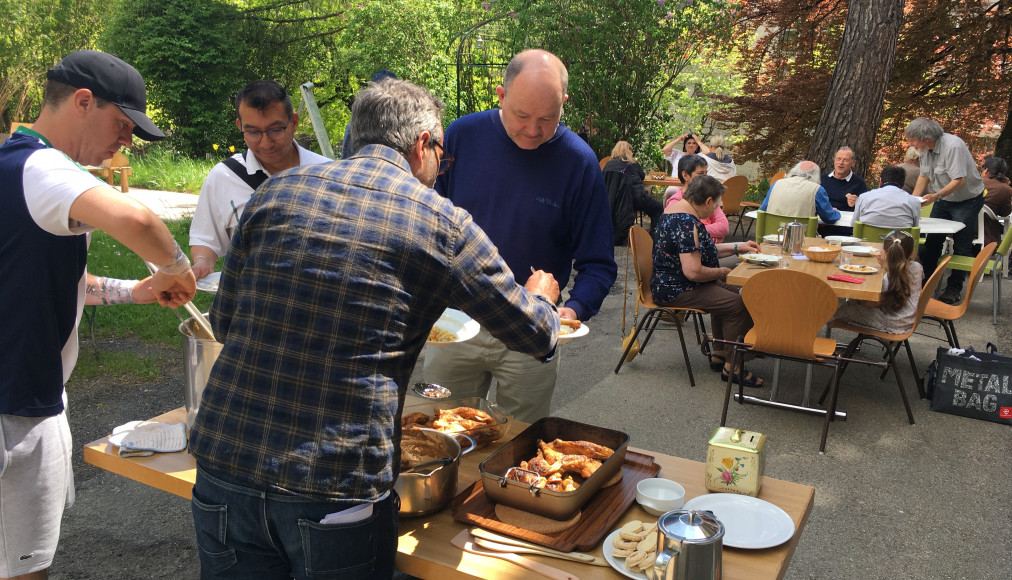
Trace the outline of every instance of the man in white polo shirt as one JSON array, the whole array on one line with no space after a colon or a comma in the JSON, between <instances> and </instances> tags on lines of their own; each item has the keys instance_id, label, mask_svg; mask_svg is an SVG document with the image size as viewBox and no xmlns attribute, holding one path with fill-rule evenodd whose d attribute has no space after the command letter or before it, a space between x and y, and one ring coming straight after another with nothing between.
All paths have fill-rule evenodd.
<instances>
[{"instance_id":1,"label":"man in white polo shirt","mask_svg":"<svg viewBox=\"0 0 1012 580\"><path fill-rule=\"evenodd\" d=\"M877 227L906 228L918 225L921 207L920 198L915 197L902 189L906 174L902 166L890 166L883 169L880 176L881 187L864 193L857 198L854 211L854 220Z\"/></svg>"}]
</instances>

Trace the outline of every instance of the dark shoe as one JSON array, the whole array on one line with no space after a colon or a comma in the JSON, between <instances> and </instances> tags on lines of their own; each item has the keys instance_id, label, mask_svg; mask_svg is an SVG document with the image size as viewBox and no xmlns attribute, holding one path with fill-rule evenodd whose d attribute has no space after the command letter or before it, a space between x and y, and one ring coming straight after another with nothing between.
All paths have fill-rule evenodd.
<instances>
[{"instance_id":1,"label":"dark shoe","mask_svg":"<svg viewBox=\"0 0 1012 580\"><path fill-rule=\"evenodd\" d=\"M726 359L723 355L710 354L709 357L709 365L712 371L722 371L726 363Z\"/></svg>"},{"instance_id":2,"label":"dark shoe","mask_svg":"<svg viewBox=\"0 0 1012 580\"><path fill-rule=\"evenodd\" d=\"M743 387L750 388L760 388L764 386L763 381L752 372L746 370L743 378L740 383ZM726 369L722 368L721 373L721 379L726 382L729 378ZM735 372L731 378L731 382L735 384L739 384L739 374Z\"/></svg>"},{"instance_id":3,"label":"dark shoe","mask_svg":"<svg viewBox=\"0 0 1012 580\"><path fill-rule=\"evenodd\" d=\"M941 295L938 300L944 303L951 305L957 304L960 302L961 290L948 286L947 286Z\"/></svg>"}]
</instances>

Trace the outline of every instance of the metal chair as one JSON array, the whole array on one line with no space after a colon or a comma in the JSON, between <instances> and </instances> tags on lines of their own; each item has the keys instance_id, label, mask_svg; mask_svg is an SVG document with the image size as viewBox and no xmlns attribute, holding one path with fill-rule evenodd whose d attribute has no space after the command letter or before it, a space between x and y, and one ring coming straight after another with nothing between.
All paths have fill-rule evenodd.
<instances>
[{"instance_id":1,"label":"metal chair","mask_svg":"<svg viewBox=\"0 0 1012 580\"><path fill-rule=\"evenodd\" d=\"M744 211L741 203L748 189L748 179L742 175L737 175L729 178L723 183L725 190L721 198L723 212L727 217L736 216L737 218L735 229L732 235L737 233L742 226L741 218Z\"/></svg>"},{"instance_id":2,"label":"metal chair","mask_svg":"<svg viewBox=\"0 0 1012 580\"><path fill-rule=\"evenodd\" d=\"M917 254L920 242L920 226L915 226L903 228L874 226L857 220L853 221L853 235L865 241L880 243L886 235L893 231L904 231L908 233L913 237L914 242L913 255Z\"/></svg>"},{"instance_id":3,"label":"metal chair","mask_svg":"<svg viewBox=\"0 0 1012 580\"><path fill-rule=\"evenodd\" d=\"M785 222L798 222L807 224L806 233L806 237L816 237L818 234L818 216L807 217L785 216L774 214L759 209L757 216L756 225L756 239L760 244L764 235L775 234L778 232L780 223Z\"/></svg>"},{"instance_id":4,"label":"metal chair","mask_svg":"<svg viewBox=\"0 0 1012 580\"><path fill-rule=\"evenodd\" d=\"M742 388L744 369L743 359L746 352L758 353L777 358L829 367L833 369L831 388L835 402L841 360L835 353L837 345L833 339L817 336L820 330L837 310L837 299L833 290L825 280L807 273L791 270L769 270L755 274L744 285L741 292L742 298L754 322L754 326L745 336L742 342L724 341L733 348L729 357L739 372L738 401L784 409L819 413L820 410L746 396ZM720 425L725 426L732 388L732 376L728 376ZM819 451L824 452L830 422L834 409L826 410Z\"/></svg>"},{"instance_id":5,"label":"metal chair","mask_svg":"<svg viewBox=\"0 0 1012 580\"><path fill-rule=\"evenodd\" d=\"M893 369L910 424L914 424L914 419L895 360L895 356L901 345L905 347L919 394L922 399L926 397L922 380L919 375L909 343L909 338L916 330L923 316L929 301L936 290L951 256L946 256L939 263L936 269L922 289L912 328L904 333L892 333L863 327L840 320L833 321L828 325L828 329L839 329L857 333L856 337L848 344L843 356L850 357L864 340L875 340L885 348L888 360L888 366ZM822 403L827 395L828 389L822 393L819 403ZM845 370L846 364L841 366L841 374ZM830 406L835 409L835 400Z\"/></svg>"},{"instance_id":6,"label":"metal chair","mask_svg":"<svg viewBox=\"0 0 1012 580\"><path fill-rule=\"evenodd\" d=\"M969 277L969 285L961 303L956 305L950 305L935 299L930 299L924 313L924 318L938 322L946 334L947 341L951 347L959 348L959 343L954 325L954 321L959 319L966 313L972 297L977 286L985 274L985 267L997 248L997 243L993 242L983 248L973 261ZM948 267L953 268L951 259ZM954 256L954 258L963 256Z\"/></svg>"},{"instance_id":7,"label":"metal chair","mask_svg":"<svg viewBox=\"0 0 1012 580\"><path fill-rule=\"evenodd\" d=\"M996 249L992 260L985 264L983 273L993 275L993 290L992 294L993 302L993 324L997 325L997 315L1003 311L1001 296L1001 281L1005 273L1004 266L1012 245L1012 228L1007 228L1001 243ZM971 271L975 260L970 257L953 255L948 267L965 271Z\"/></svg>"},{"instance_id":8,"label":"metal chair","mask_svg":"<svg viewBox=\"0 0 1012 580\"><path fill-rule=\"evenodd\" d=\"M628 354L635 344L640 333L645 329L647 334L639 348L640 355L644 351L658 323L663 319L674 322L678 333L682 351L691 386L695 386L694 379L682 329L682 322L679 318L679 313L684 317L692 315L698 343L701 339L700 334L700 326L705 311L697 309L667 306L660 306L654 302L650 288L650 280L653 268L652 254L653 242L649 234L644 228L634 225L629 229L629 240L637 286L637 300L646 311L638 324L614 371L617 374L625 362Z\"/></svg>"}]
</instances>

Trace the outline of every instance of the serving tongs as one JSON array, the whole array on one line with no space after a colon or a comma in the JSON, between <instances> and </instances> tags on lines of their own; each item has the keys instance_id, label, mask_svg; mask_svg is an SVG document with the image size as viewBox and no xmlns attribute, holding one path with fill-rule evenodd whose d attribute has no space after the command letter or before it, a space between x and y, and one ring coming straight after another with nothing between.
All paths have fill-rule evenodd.
<instances>
[{"instance_id":1,"label":"serving tongs","mask_svg":"<svg viewBox=\"0 0 1012 580\"><path fill-rule=\"evenodd\" d=\"M470 530L476 544L490 550L504 552L526 553L551 557L604 567L610 566L603 558L596 557L588 553L578 552L564 552L541 546L510 537L502 535L480 528L475 527Z\"/></svg>"},{"instance_id":2,"label":"serving tongs","mask_svg":"<svg viewBox=\"0 0 1012 580\"><path fill-rule=\"evenodd\" d=\"M207 320L191 302L187 302L181 306L194 318L193 336L196 338L215 340L214 333ZM157 272L157 266L145 260L144 262L150 273L153 275ZM176 309L172 309L180 320L185 324L186 322Z\"/></svg>"},{"instance_id":3,"label":"serving tongs","mask_svg":"<svg viewBox=\"0 0 1012 580\"><path fill-rule=\"evenodd\" d=\"M468 553L506 560L542 576L556 580L580 580L577 576L563 570L549 566L511 552L498 552L487 548L483 548L475 543L476 539L472 537L468 530L464 529L450 540L454 546Z\"/></svg>"}]
</instances>

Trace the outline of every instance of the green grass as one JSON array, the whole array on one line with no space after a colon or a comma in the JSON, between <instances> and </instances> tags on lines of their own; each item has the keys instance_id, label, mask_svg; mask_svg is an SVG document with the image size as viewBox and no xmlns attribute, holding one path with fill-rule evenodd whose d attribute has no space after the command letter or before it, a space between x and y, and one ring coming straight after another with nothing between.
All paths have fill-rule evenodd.
<instances>
[{"instance_id":1,"label":"green grass","mask_svg":"<svg viewBox=\"0 0 1012 580\"><path fill-rule=\"evenodd\" d=\"M179 319L170 309L152 304L148 305L129 305L99 306L95 308L94 332L98 336L138 336L146 342L152 342L170 346L181 346L182 340L178 330ZM147 276L148 272L141 259L119 242L103 232L94 232L88 256L88 270L94 275L128 279L139 279ZM189 255L188 235L190 219L166 223L181 248ZM207 311L213 299L212 295L199 291L193 302L202 313ZM81 332L82 340L88 340L90 331L87 317L82 322ZM185 319L190 317L182 308L178 311Z\"/></svg>"},{"instance_id":2,"label":"green grass","mask_svg":"<svg viewBox=\"0 0 1012 580\"><path fill-rule=\"evenodd\" d=\"M131 378L140 381L153 381L159 377L163 361L126 351L110 351L86 348L80 354L72 376L73 381L94 379L98 377L121 378Z\"/></svg>"},{"instance_id":3,"label":"green grass","mask_svg":"<svg viewBox=\"0 0 1012 580\"><path fill-rule=\"evenodd\" d=\"M159 146L152 146L142 151L128 152L132 169L130 185L138 188L193 193L198 193L205 178L212 167L221 159L217 157L210 159L193 159Z\"/></svg>"}]
</instances>

